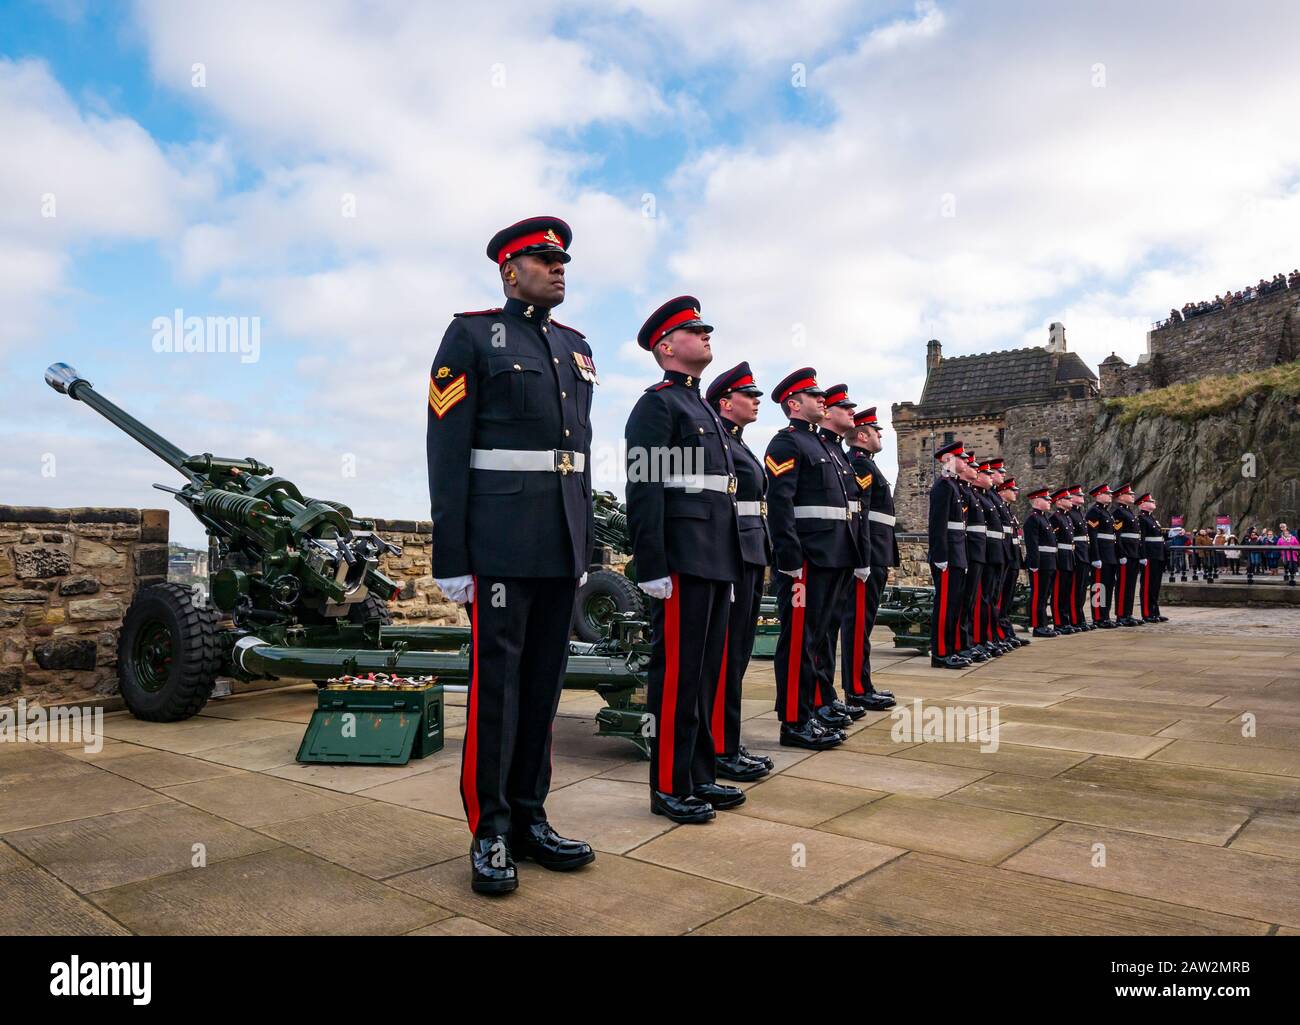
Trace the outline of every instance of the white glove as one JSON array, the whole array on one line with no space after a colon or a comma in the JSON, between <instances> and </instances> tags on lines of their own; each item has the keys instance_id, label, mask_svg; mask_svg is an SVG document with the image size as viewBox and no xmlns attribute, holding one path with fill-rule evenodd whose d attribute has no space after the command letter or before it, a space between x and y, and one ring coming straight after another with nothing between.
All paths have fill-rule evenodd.
<instances>
[{"instance_id":1,"label":"white glove","mask_svg":"<svg viewBox=\"0 0 1300 1025\"><path fill-rule=\"evenodd\" d=\"M1143 566L1147 565L1148 561L1146 558L1142 558L1139 560L1139 564Z\"/></svg>"},{"instance_id":2,"label":"white glove","mask_svg":"<svg viewBox=\"0 0 1300 1025\"><path fill-rule=\"evenodd\" d=\"M444 595L449 601L460 604L473 603L475 596L474 578L471 574L434 580Z\"/></svg>"},{"instance_id":3,"label":"white glove","mask_svg":"<svg viewBox=\"0 0 1300 1025\"><path fill-rule=\"evenodd\" d=\"M866 582L868 580L870 573L870 567L856 567L853 572L856 579L862 582Z\"/></svg>"},{"instance_id":4,"label":"white glove","mask_svg":"<svg viewBox=\"0 0 1300 1025\"><path fill-rule=\"evenodd\" d=\"M730 600L733 604L736 599L736 594L735 587L734 583L730 585Z\"/></svg>"},{"instance_id":5,"label":"white glove","mask_svg":"<svg viewBox=\"0 0 1300 1025\"><path fill-rule=\"evenodd\" d=\"M780 570L781 573L791 576L793 579L798 580L802 579L803 573L802 568L794 570Z\"/></svg>"},{"instance_id":6,"label":"white glove","mask_svg":"<svg viewBox=\"0 0 1300 1025\"><path fill-rule=\"evenodd\" d=\"M580 578L578 582L578 587L584 586L588 580L588 573L584 572Z\"/></svg>"},{"instance_id":7,"label":"white glove","mask_svg":"<svg viewBox=\"0 0 1300 1025\"><path fill-rule=\"evenodd\" d=\"M948 569L949 563L945 561L946 562L937 562L933 564L942 572L946 571Z\"/></svg>"},{"instance_id":8,"label":"white glove","mask_svg":"<svg viewBox=\"0 0 1300 1025\"><path fill-rule=\"evenodd\" d=\"M1124 556L1119 559L1119 564L1123 565L1126 564L1127 560Z\"/></svg>"},{"instance_id":9,"label":"white glove","mask_svg":"<svg viewBox=\"0 0 1300 1025\"><path fill-rule=\"evenodd\" d=\"M1102 563L1099 559L1091 563L1092 567L1098 569L1102 568Z\"/></svg>"},{"instance_id":10,"label":"white glove","mask_svg":"<svg viewBox=\"0 0 1300 1025\"><path fill-rule=\"evenodd\" d=\"M666 600L672 596L672 584L671 577L664 577L649 581L641 582L637 585L648 595L655 598Z\"/></svg>"},{"instance_id":11,"label":"white glove","mask_svg":"<svg viewBox=\"0 0 1300 1025\"><path fill-rule=\"evenodd\" d=\"M1033 567L1028 567L1029 571L1029 572L1034 573L1038 572L1038 569Z\"/></svg>"}]
</instances>

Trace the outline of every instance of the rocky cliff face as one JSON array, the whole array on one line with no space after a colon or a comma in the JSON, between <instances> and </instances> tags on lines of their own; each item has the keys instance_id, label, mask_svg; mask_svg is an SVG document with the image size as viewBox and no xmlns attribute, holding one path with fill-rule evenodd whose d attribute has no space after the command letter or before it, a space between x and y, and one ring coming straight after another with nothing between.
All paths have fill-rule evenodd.
<instances>
[{"instance_id":1,"label":"rocky cliff face","mask_svg":"<svg viewBox=\"0 0 1300 1025\"><path fill-rule=\"evenodd\" d=\"M1067 482L1116 484L1129 479L1139 491L1151 491L1159 503L1156 516L1167 526L1174 515L1184 515L1187 527L1213 527L1215 515L1230 515L1235 531L1254 525L1275 527L1279 519L1295 527L1300 518L1300 398L1256 392L1235 408L1191 421L1167 416L1149 416L1124 424L1118 411L1101 409L1082 450L1070 463Z\"/></svg>"}]
</instances>

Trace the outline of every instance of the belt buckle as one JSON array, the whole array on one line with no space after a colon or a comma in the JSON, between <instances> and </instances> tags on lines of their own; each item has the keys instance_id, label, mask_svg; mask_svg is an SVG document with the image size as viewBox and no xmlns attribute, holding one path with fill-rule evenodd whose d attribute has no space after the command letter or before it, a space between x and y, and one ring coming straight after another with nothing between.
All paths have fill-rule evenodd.
<instances>
[{"instance_id":1,"label":"belt buckle","mask_svg":"<svg viewBox=\"0 0 1300 1025\"><path fill-rule=\"evenodd\" d=\"M768 514L768 508L766 500L760 500L759 504L760 508L760 517L766 518Z\"/></svg>"},{"instance_id":2,"label":"belt buckle","mask_svg":"<svg viewBox=\"0 0 1300 1025\"><path fill-rule=\"evenodd\" d=\"M573 461L573 452L568 450L555 450L555 471L562 475L567 475L577 471Z\"/></svg>"},{"instance_id":3,"label":"belt buckle","mask_svg":"<svg viewBox=\"0 0 1300 1025\"><path fill-rule=\"evenodd\" d=\"M736 475L730 474L728 476L727 495L735 495L737 492L738 481Z\"/></svg>"},{"instance_id":4,"label":"belt buckle","mask_svg":"<svg viewBox=\"0 0 1300 1025\"><path fill-rule=\"evenodd\" d=\"M850 507L846 505L844 509L846 522L851 523L852 521L853 513Z\"/></svg>"}]
</instances>

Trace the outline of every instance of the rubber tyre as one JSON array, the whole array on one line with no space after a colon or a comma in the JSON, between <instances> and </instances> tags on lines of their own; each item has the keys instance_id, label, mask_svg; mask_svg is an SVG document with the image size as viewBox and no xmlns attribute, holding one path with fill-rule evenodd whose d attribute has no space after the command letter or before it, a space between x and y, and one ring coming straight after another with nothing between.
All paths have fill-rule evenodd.
<instances>
[{"instance_id":1,"label":"rubber tyre","mask_svg":"<svg viewBox=\"0 0 1300 1025\"><path fill-rule=\"evenodd\" d=\"M594 642L603 638L602 626L611 612L632 613L638 618L647 618L648 611L641 591L636 585L621 574L612 570L601 569L590 572L586 583L578 591L575 597L574 631L579 639L586 642Z\"/></svg>"},{"instance_id":2,"label":"rubber tyre","mask_svg":"<svg viewBox=\"0 0 1300 1025\"><path fill-rule=\"evenodd\" d=\"M386 602L371 592L364 600L351 606L347 615L348 622L352 624L364 624L377 620L383 625L392 625L392 618Z\"/></svg>"},{"instance_id":3,"label":"rubber tyre","mask_svg":"<svg viewBox=\"0 0 1300 1025\"><path fill-rule=\"evenodd\" d=\"M191 589L176 583L159 583L138 591L124 618L118 649L119 686L126 706L135 718L148 721L175 722L190 718L202 709L211 695L221 664L218 640L220 631L218 610L196 605ZM170 658L155 676L155 689L148 688L149 672L136 662L138 647L151 635L168 639L170 646Z\"/></svg>"}]
</instances>

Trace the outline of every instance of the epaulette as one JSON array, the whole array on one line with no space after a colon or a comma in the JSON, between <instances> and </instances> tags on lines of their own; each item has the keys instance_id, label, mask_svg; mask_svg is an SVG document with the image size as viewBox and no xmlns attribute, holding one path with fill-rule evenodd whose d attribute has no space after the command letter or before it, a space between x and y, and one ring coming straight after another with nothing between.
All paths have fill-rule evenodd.
<instances>
[{"instance_id":1,"label":"epaulette","mask_svg":"<svg viewBox=\"0 0 1300 1025\"><path fill-rule=\"evenodd\" d=\"M476 316L491 315L501 313L503 308L499 307L476 311L471 311L455 313L454 317L458 318Z\"/></svg>"},{"instance_id":2,"label":"epaulette","mask_svg":"<svg viewBox=\"0 0 1300 1025\"><path fill-rule=\"evenodd\" d=\"M646 389L647 392L656 392L672 385L672 380L665 380L653 385Z\"/></svg>"},{"instance_id":3,"label":"epaulette","mask_svg":"<svg viewBox=\"0 0 1300 1025\"><path fill-rule=\"evenodd\" d=\"M549 323L574 333L585 340L585 334L578 330L555 320L551 317Z\"/></svg>"}]
</instances>

